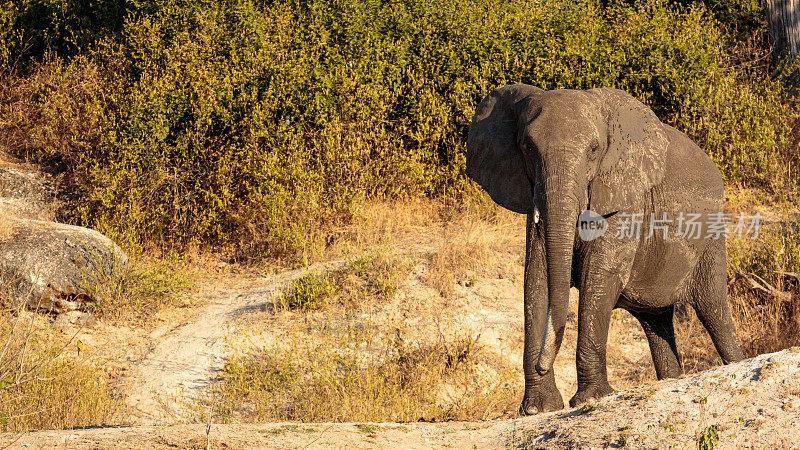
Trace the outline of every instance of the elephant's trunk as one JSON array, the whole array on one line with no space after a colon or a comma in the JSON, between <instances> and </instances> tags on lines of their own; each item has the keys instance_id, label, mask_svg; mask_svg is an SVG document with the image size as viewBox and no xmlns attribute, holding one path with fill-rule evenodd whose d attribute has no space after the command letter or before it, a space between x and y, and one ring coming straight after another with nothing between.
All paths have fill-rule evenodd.
<instances>
[{"instance_id":1,"label":"elephant's trunk","mask_svg":"<svg viewBox=\"0 0 800 450\"><path fill-rule=\"evenodd\" d=\"M578 176L582 167L577 160L568 165L563 160L557 165L545 166L544 187L545 198L544 205L545 210L543 215L544 221L547 278L548 282L548 304L546 326L536 370L543 375L551 370L563 337L569 305L569 295L576 222L579 210Z\"/></svg>"}]
</instances>

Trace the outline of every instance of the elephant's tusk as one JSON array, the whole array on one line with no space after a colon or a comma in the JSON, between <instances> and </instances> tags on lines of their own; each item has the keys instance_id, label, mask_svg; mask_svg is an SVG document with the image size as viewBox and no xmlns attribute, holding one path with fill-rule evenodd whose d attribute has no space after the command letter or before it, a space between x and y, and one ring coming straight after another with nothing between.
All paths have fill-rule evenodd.
<instances>
[{"instance_id":1,"label":"elephant's tusk","mask_svg":"<svg viewBox=\"0 0 800 450\"><path fill-rule=\"evenodd\" d=\"M539 211L537 207L534 208L534 213L533 218L534 224L538 224L540 216L540 215Z\"/></svg>"}]
</instances>

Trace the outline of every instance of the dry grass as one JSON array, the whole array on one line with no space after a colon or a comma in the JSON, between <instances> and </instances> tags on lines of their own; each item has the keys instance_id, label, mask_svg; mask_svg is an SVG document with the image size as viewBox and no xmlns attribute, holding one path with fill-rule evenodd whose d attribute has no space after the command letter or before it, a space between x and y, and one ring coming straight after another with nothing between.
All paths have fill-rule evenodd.
<instances>
[{"instance_id":1,"label":"dry grass","mask_svg":"<svg viewBox=\"0 0 800 450\"><path fill-rule=\"evenodd\" d=\"M309 421L433 421L495 418L513 414L519 394L516 390L515 373L512 368L500 366L481 351L479 335L465 331L457 331L429 342L408 342L402 327L384 331L385 327L362 323L343 325L331 320L321 333L296 332L281 345L245 352L233 358L226 364L218 395L223 418L255 422L288 420Z\"/></svg>"},{"instance_id":2,"label":"dry grass","mask_svg":"<svg viewBox=\"0 0 800 450\"><path fill-rule=\"evenodd\" d=\"M501 356L521 353L521 343L499 329L481 329L482 339L476 329L454 319L461 314L474 316L510 314L509 304L497 304L497 278L508 278L520 292L524 250L524 217L480 204L453 206L418 201L405 210L402 203L379 203L363 209L365 220L331 247L342 254L387 243L425 250L401 255L407 261L397 263L399 253L388 250L351 259L343 269L309 275L290 285L284 295L293 298L294 303L258 318L258 333L267 332L270 338L241 338L232 346L238 351L226 367L216 396L224 420L258 421L290 420L309 421L363 421L479 419L514 416L523 384L519 365ZM729 292L740 335L748 356L798 344L797 310L734 285ZM608 350L610 382L621 390L656 380L645 337L636 319L620 310L614 315ZM776 270L797 271L798 238L777 233L765 233L759 242L731 241L729 248L730 267L766 274ZM692 310L680 307L676 322L679 345L686 372L701 371L720 363L709 337ZM565 341L565 350L575 343ZM570 324L574 336L575 319Z\"/></svg>"},{"instance_id":3,"label":"dry grass","mask_svg":"<svg viewBox=\"0 0 800 450\"><path fill-rule=\"evenodd\" d=\"M238 353L226 365L215 398L219 405L214 407L224 420L255 421L297 420L302 421L394 421L483 419L514 415L519 398L518 367L507 359L483 347L479 332L467 325L450 321L440 303L433 298L431 306L405 292L398 300L395 296L415 265L414 254L394 251L372 251L348 260L342 268L322 273L311 273L290 283L277 299L277 308L254 320L253 333L274 334L268 339L244 336L230 342ZM421 310L434 316L420 318Z\"/></svg>"},{"instance_id":4,"label":"dry grass","mask_svg":"<svg viewBox=\"0 0 800 450\"><path fill-rule=\"evenodd\" d=\"M448 207L440 201L422 198L408 201L385 201L367 202L359 206L353 225L343 228L336 237L346 237L352 243L365 248L393 243L400 239L411 237L415 240L420 240L419 231L428 230L432 227L441 223Z\"/></svg>"},{"instance_id":5,"label":"dry grass","mask_svg":"<svg viewBox=\"0 0 800 450\"><path fill-rule=\"evenodd\" d=\"M738 295L733 298L734 312L738 327L740 340L744 343L745 352L748 357L777 351L787 348L800 345L800 295L795 287L792 301L785 301L772 297L766 297L751 293Z\"/></svg>"},{"instance_id":6,"label":"dry grass","mask_svg":"<svg viewBox=\"0 0 800 450\"><path fill-rule=\"evenodd\" d=\"M167 307L185 306L184 296L192 284L191 277L179 260L149 260L131 259L123 269L119 265L97 264L96 267L114 267L109 271L97 271L84 274L84 284L92 300L86 307L93 313L114 324L124 324L138 326L150 326L157 312Z\"/></svg>"},{"instance_id":7,"label":"dry grass","mask_svg":"<svg viewBox=\"0 0 800 450\"><path fill-rule=\"evenodd\" d=\"M619 309L613 311L607 346L608 373L609 379L613 387L619 390L631 388L656 380L656 375L646 338L637 319L625 310ZM575 305L575 312L577 315L577 305Z\"/></svg>"},{"instance_id":8,"label":"dry grass","mask_svg":"<svg viewBox=\"0 0 800 450\"><path fill-rule=\"evenodd\" d=\"M694 309L685 304L677 309L675 319L675 330L677 338L679 352L685 373L695 373L721 365L722 362L707 331L698 318ZM743 330L737 330L741 341Z\"/></svg>"},{"instance_id":9,"label":"dry grass","mask_svg":"<svg viewBox=\"0 0 800 450\"><path fill-rule=\"evenodd\" d=\"M441 243L435 252L430 254L430 263L427 282L446 297L452 296L456 285L473 286L479 278L487 276L500 277L511 277L519 274L524 255L524 247L519 247L519 243L524 241L524 217L504 210L497 210L487 213L471 207L455 214L443 227ZM508 262L509 253L513 254L511 263Z\"/></svg>"},{"instance_id":10,"label":"dry grass","mask_svg":"<svg viewBox=\"0 0 800 450\"><path fill-rule=\"evenodd\" d=\"M24 306L28 301L18 301L16 307L4 288L0 286L0 432L22 432L43 429L53 429L118 424L124 420L124 406L113 392L111 386L116 376L115 370L94 356L94 349L89 349L78 336L79 328L75 334L66 335L54 330L52 317L27 310Z\"/></svg>"},{"instance_id":11,"label":"dry grass","mask_svg":"<svg viewBox=\"0 0 800 450\"><path fill-rule=\"evenodd\" d=\"M87 355L80 340L72 339L52 331L49 318L28 312L4 308L0 313L0 344L2 348L0 355L0 430L7 432L19 432L40 429L52 429L114 424L120 423L123 419L123 408L121 402L113 396L109 387L110 377L99 364Z\"/></svg>"},{"instance_id":12,"label":"dry grass","mask_svg":"<svg viewBox=\"0 0 800 450\"><path fill-rule=\"evenodd\" d=\"M779 272L800 273L800 223L784 217L779 223L762 227L758 239L754 240L747 239L730 241L728 247L729 276L739 271L756 274L780 290L788 293L788 297L783 299L758 291L750 290L746 283L740 280L732 285L729 290L729 296L737 325L740 339L748 356L777 351L789 347L800 345L800 287L797 280L783 276Z\"/></svg>"},{"instance_id":13,"label":"dry grass","mask_svg":"<svg viewBox=\"0 0 800 450\"><path fill-rule=\"evenodd\" d=\"M13 233L13 225L11 220L7 217L6 212L0 209L0 243L4 242L8 240L12 237Z\"/></svg>"},{"instance_id":14,"label":"dry grass","mask_svg":"<svg viewBox=\"0 0 800 450\"><path fill-rule=\"evenodd\" d=\"M456 227L460 222L479 221L500 226L515 223L521 216L501 208L493 203L486 193L477 190L459 201L438 199L434 200L422 197L402 200L366 201L358 204L352 224L333 231L327 239L327 247L325 252L319 254L319 258L330 259L344 255L363 252L375 247L383 247L390 245L397 247L416 247L424 250L432 246L438 246L446 227Z\"/></svg>"},{"instance_id":15,"label":"dry grass","mask_svg":"<svg viewBox=\"0 0 800 450\"><path fill-rule=\"evenodd\" d=\"M800 345L800 292L796 283L776 272L800 272L800 231L797 223L778 214L783 224L763 225L758 239L729 239L727 247L728 257L728 274L731 279L736 272L754 273L779 289L790 294L792 298L782 299L750 288L746 282L740 280L729 286L728 296L740 341L747 357L773 352L794 346ZM677 331L685 369L689 373L707 369L721 363L708 334L691 308L682 306L677 313Z\"/></svg>"}]
</instances>

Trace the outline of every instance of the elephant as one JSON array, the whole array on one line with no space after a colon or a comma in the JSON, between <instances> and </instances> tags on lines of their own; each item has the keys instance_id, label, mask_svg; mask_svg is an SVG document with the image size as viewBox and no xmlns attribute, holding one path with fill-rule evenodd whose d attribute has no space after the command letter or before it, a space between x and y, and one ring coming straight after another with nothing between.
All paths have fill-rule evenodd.
<instances>
[{"instance_id":1,"label":"elephant","mask_svg":"<svg viewBox=\"0 0 800 450\"><path fill-rule=\"evenodd\" d=\"M523 364L525 391L520 410L521 416L562 409L565 405L555 382L553 364L562 341L568 315L570 287L579 289L576 362L578 389L568 404L573 407L613 392L607 377L606 350L611 314L616 307L627 310L640 322L649 345L658 379L677 377L683 373L675 337L673 321L676 304L689 303L696 311L725 364L744 359L727 299L725 238L703 233L701 219L719 218L722 213L723 180L714 162L686 135L659 120L652 110L624 91L612 88L543 90L526 84L514 84L493 90L478 104L468 132L466 174L481 186L498 205L527 216L524 282L524 345ZM583 225L599 222L593 231L578 227L580 220ZM638 223L642 233L633 233L631 223Z\"/></svg>"}]
</instances>

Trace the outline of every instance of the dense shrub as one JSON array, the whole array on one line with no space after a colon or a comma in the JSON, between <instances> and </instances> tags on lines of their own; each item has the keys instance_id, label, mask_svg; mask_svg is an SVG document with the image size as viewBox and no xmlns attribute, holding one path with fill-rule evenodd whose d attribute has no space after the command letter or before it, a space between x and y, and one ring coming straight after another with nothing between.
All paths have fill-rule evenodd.
<instances>
[{"instance_id":1,"label":"dense shrub","mask_svg":"<svg viewBox=\"0 0 800 450\"><path fill-rule=\"evenodd\" d=\"M25 77L7 79L0 87L0 111L7 122L1 123L0 146L11 149L19 156L48 165L57 165L63 161L75 169L89 163L88 159L98 144L102 132L100 122L106 112L103 90L104 82L98 68L84 58L78 58L72 64L57 60L49 60L38 65Z\"/></svg>"},{"instance_id":2,"label":"dense shrub","mask_svg":"<svg viewBox=\"0 0 800 450\"><path fill-rule=\"evenodd\" d=\"M113 36L121 31L124 23L126 0L92 1L88 0L4 0L0 4L0 73L5 72L9 69L24 69L48 53L55 53L61 56L73 56L85 52L89 46L102 39Z\"/></svg>"},{"instance_id":3,"label":"dense shrub","mask_svg":"<svg viewBox=\"0 0 800 450\"><path fill-rule=\"evenodd\" d=\"M87 145L66 146L31 135L35 142L20 139L10 150L61 155L86 198L81 211L85 222L128 242L211 243L235 248L247 254L296 254L332 226L351 219L359 202L374 197L457 196L470 190L463 174L465 136L476 103L492 88L511 82L532 83L548 89L612 86L627 90L649 105L666 121L691 134L718 163L730 183L762 188L771 196L798 187L786 171L793 157L787 149L797 115L781 86L767 77L766 67L741 63L742 54L762 45L764 23L755 19L753 2L669 3L657 0L612 3L604 8L596 1L378 0L278 0L264 3L244 0L129 1L119 29L109 25L80 35L81 51L50 42L42 54L57 60L51 80L39 80L41 69L26 70L23 81L7 76L4 85L31 84L39 91L60 93L74 78L58 75L84 73L99 80L85 94L56 96L68 111L90 98L97 132ZM0 133L51 130L47 101L16 109L0 102ZM24 29L16 19L4 22L0 38L12 42ZM737 26L726 30L716 18L733 19Z\"/></svg>"}]
</instances>

